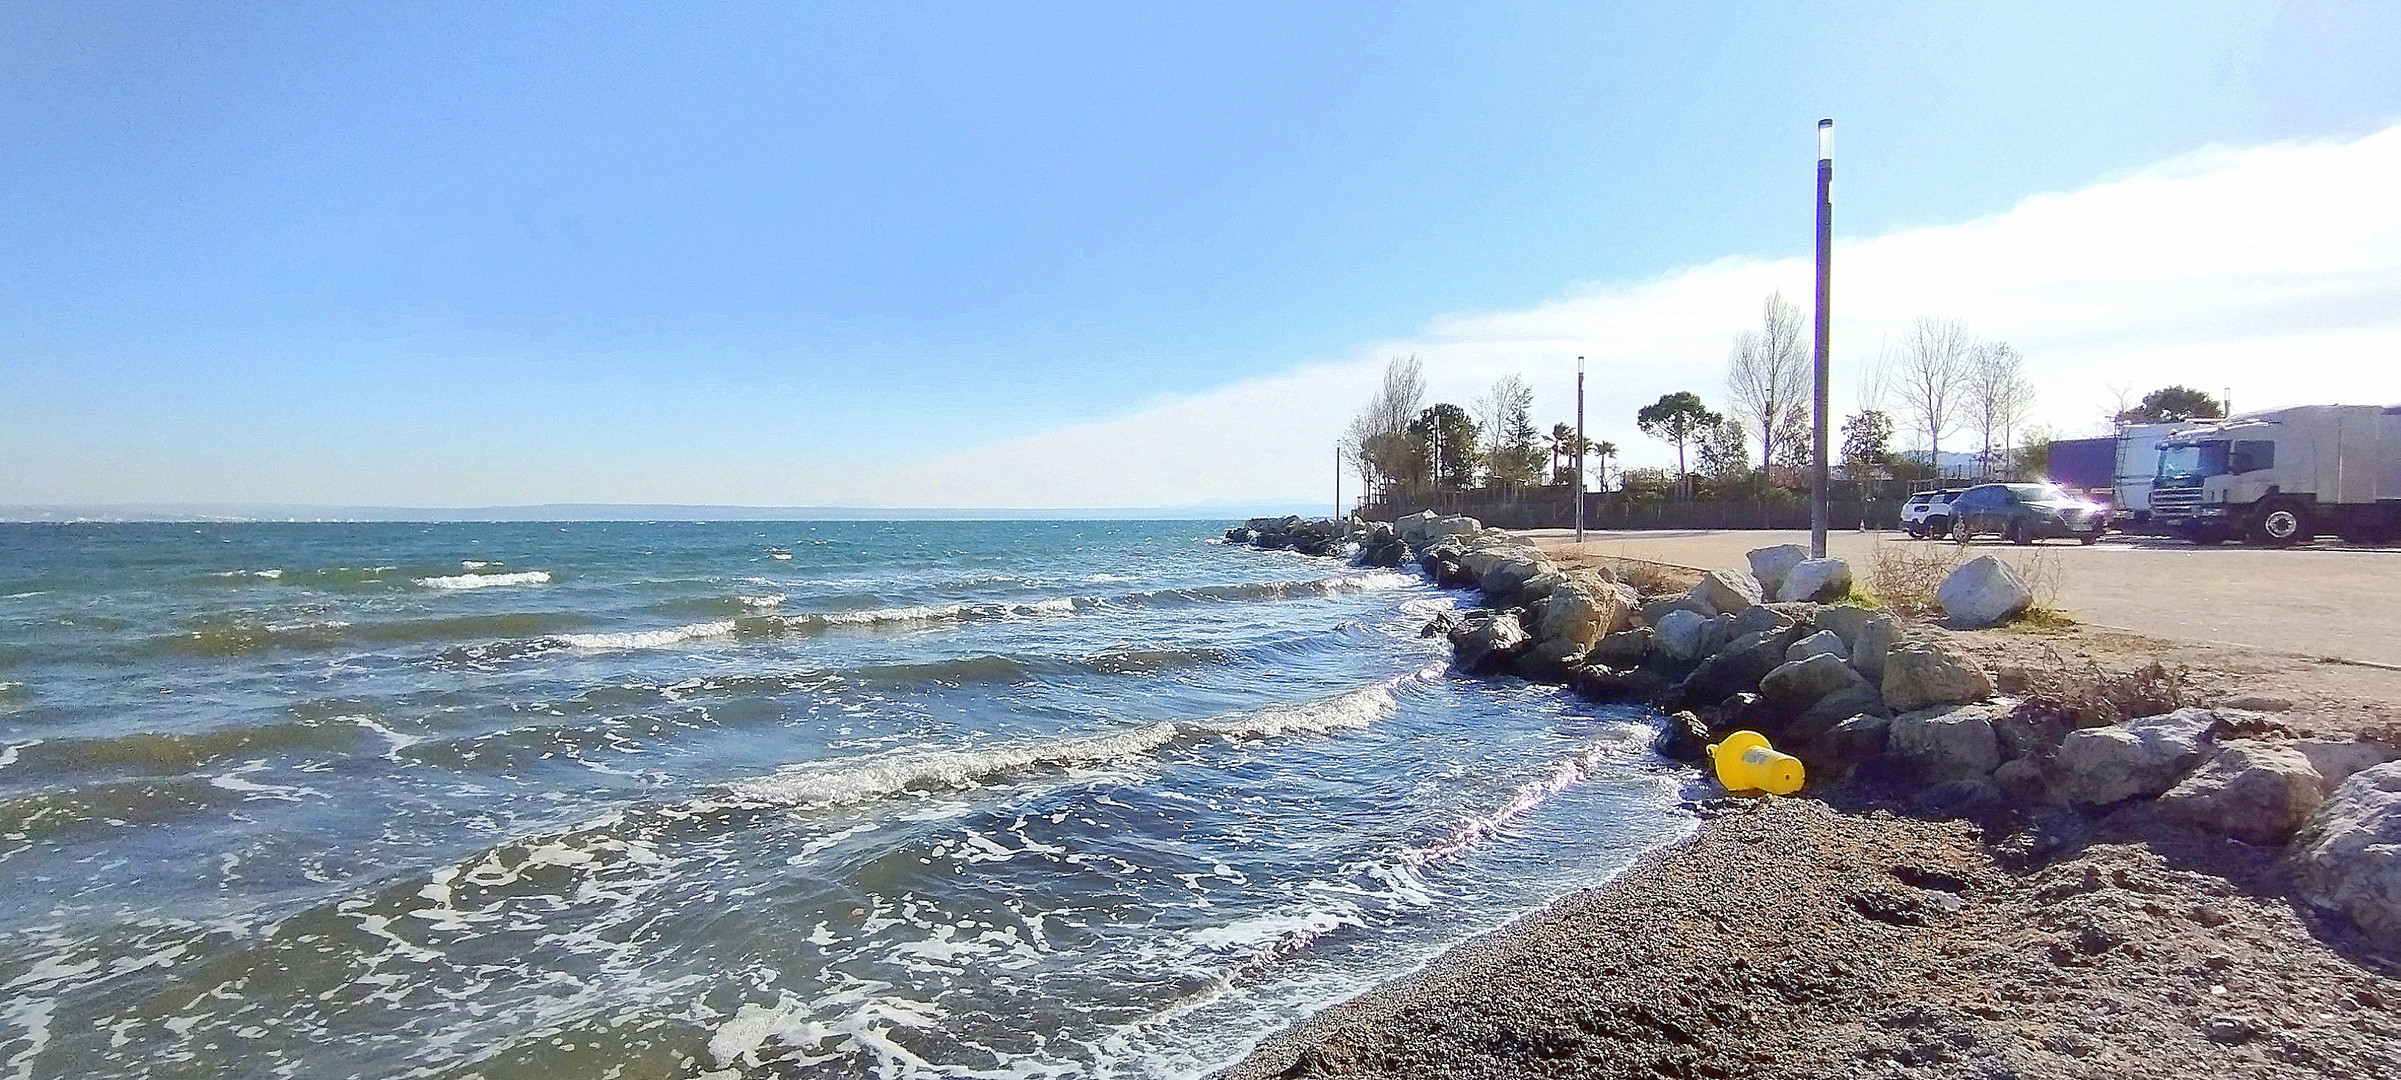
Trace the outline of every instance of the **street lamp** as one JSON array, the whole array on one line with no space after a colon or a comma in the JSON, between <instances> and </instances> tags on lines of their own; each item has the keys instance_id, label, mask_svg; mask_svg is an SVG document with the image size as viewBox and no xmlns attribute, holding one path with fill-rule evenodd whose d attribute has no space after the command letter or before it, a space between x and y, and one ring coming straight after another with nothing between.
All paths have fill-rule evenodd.
<instances>
[{"instance_id":1,"label":"street lamp","mask_svg":"<svg viewBox=\"0 0 2401 1080\"><path fill-rule=\"evenodd\" d=\"M1813 456L1811 524L1811 549L1813 559L1827 557L1828 500L1830 488L1828 418L1831 230L1831 188L1833 145L1833 119L1825 118L1818 123L1818 137L1816 241L1816 293L1815 316Z\"/></svg>"}]
</instances>

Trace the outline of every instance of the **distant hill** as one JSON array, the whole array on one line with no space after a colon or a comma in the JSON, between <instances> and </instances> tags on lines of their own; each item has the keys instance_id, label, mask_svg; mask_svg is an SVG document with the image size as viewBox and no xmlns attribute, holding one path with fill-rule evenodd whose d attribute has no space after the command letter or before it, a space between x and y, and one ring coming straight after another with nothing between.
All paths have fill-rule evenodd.
<instances>
[{"instance_id":1,"label":"distant hill","mask_svg":"<svg viewBox=\"0 0 2401 1080\"><path fill-rule=\"evenodd\" d=\"M772 507L721 505L571 503L457 508L439 508L220 503L156 504L44 504L0 506L0 521L20 522L255 521L551 521L1008 520L1223 520L1257 516L1324 516L1331 508L1328 504L1269 500L1254 502L1220 501L1168 507L1106 508L986 508Z\"/></svg>"}]
</instances>

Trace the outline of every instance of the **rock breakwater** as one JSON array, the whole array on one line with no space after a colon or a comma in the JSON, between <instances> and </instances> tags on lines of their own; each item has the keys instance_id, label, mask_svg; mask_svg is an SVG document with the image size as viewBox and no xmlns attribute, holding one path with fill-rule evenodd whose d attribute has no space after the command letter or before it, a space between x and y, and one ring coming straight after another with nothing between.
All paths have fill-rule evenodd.
<instances>
[{"instance_id":1,"label":"rock breakwater","mask_svg":"<svg viewBox=\"0 0 2401 1080\"><path fill-rule=\"evenodd\" d=\"M1280 521L1245 525L1251 543L1334 554L1351 544L1364 562L1413 562L1441 584L1480 593L1481 607L1435 618L1423 632L1448 638L1460 670L1562 684L1595 700L1651 704L1665 714L1656 749L1672 759L1701 766L1706 746L1738 730L1758 731L1808 766L1808 794L1876 791L1928 814L2000 823L2028 853L2056 849L2103 817L2132 812L2276 853L2298 895L2379 951L2401 954L2401 749L2365 737L2342 741L2277 739L2262 714L2231 708L2171 708L2146 716L2102 716L2006 696L1960 636L1849 601L1851 575L1839 560L1811 560L1791 545L1753 551L1750 570L1711 570L1687 589L1649 592L1603 568L1564 566L1526 539L1467 518L1424 513L1390 524ZM2016 582L1979 559L1950 584L1959 626L1987 626L2026 606Z\"/></svg>"}]
</instances>

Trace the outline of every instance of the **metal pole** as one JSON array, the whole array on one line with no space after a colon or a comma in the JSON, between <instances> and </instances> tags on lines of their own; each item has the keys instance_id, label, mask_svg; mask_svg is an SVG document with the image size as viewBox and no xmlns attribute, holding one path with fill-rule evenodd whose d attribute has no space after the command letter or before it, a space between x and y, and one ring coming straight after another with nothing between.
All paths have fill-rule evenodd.
<instances>
[{"instance_id":1,"label":"metal pole","mask_svg":"<svg viewBox=\"0 0 2401 1080\"><path fill-rule=\"evenodd\" d=\"M1337 442L1334 447L1334 504L1333 521L1340 523L1344 518L1341 508L1342 450L1341 443Z\"/></svg>"},{"instance_id":2,"label":"metal pole","mask_svg":"<svg viewBox=\"0 0 2401 1080\"><path fill-rule=\"evenodd\" d=\"M1819 121L1818 199L1816 221L1816 307L1814 373L1814 410L1811 533L1812 558L1826 558L1830 484L1828 407L1830 319L1831 197L1833 122L1830 118Z\"/></svg>"},{"instance_id":3,"label":"metal pole","mask_svg":"<svg viewBox=\"0 0 2401 1080\"><path fill-rule=\"evenodd\" d=\"M1588 447L1585 441L1584 424L1584 357L1578 356L1577 361L1576 392L1576 489L1574 498L1576 530L1576 541L1580 546L1585 540L1585 459Z\"/></svg>"}]
</instances>

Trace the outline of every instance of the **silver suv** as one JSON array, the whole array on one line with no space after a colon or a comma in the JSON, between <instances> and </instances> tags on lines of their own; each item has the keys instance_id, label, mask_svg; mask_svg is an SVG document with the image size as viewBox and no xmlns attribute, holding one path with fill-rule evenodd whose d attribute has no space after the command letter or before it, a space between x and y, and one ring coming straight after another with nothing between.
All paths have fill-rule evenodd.
<instances>
[{"instance_id":1,"label":"silver suv","mask_svg":"<svg viewBox=\"0 0 2401 1080\"><path fill-rule=\"evenodd\" d=\"M1951 531L1952 517L1950 505L1960 492L1952 490L1937 490L1913 493L1904 503L1899 516L1900 527L1912 538L1920 539L1948 537Z\"/></svg>"}]
</instances>

